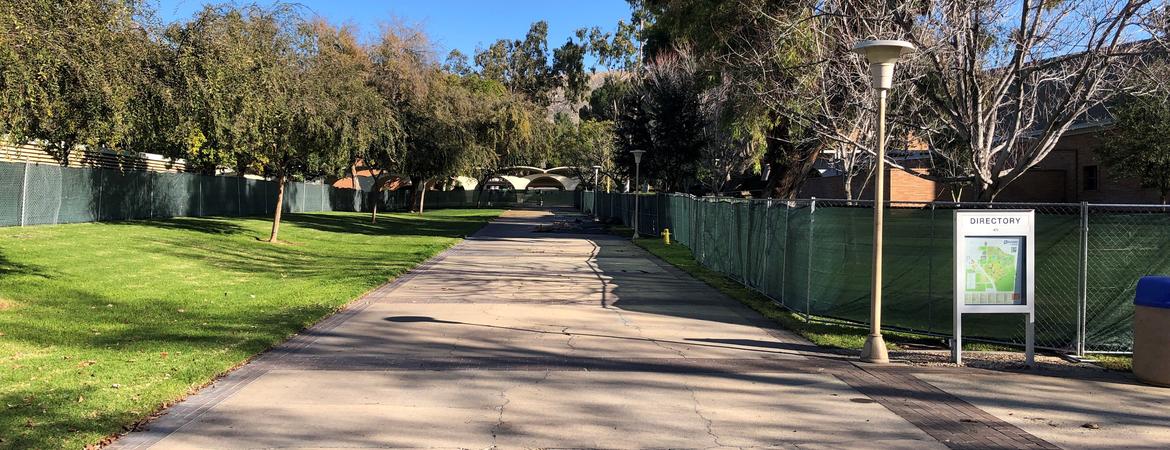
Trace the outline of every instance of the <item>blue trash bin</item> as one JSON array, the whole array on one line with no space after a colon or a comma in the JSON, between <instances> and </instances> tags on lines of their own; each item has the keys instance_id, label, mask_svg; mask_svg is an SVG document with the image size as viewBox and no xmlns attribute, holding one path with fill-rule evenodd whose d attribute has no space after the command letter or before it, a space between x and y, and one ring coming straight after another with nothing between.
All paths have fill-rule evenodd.
<instances>
[{"instance_id":1,"label":"blue trash bin","mask_svg":"<svg viewBox=\"0 0 1170 450\"><path fill-rule=\"evenodd\" d=\"M1170 387L1170 276L1146 276L1138 282L1135 298L1133 361L1133 372L1138 379L1150 384Z\"/></svg>"}]
</instances>

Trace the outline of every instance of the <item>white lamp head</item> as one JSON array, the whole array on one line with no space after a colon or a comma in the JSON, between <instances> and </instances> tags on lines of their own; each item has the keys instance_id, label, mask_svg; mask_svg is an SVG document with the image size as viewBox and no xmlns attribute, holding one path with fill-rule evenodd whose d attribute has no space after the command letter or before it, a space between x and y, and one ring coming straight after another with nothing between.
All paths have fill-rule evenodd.
<instances>
[{"instance_id":1,"label":"white lamp head","mask_svg":"<svg viewBox=\"0 0 1170 450\"><path fill-rule=\"evenodd\" d=\"M602 168L603 167L599 165L595 165L591 167L595 170L598 170Z\"/></svg>"},{"instance_id":2,"label":"white lamp head","mask_svg":"<svg viewBox=\"0 0 1170 450\"><path fill-rule=\"evenodd\" d=\"M636 164L640 164L643 154L647 151L643 150L633 150L630 152L634 155Z\"/></svg>"},{"instance_id":3,"label":"white lamp head","mask_svg":"<svg viewBox=\"0 0 1170 450\"><path fill-rule=\"evenodd\" d=\"M871 86L875 89L890 89L892 85L894 67L899 58L904 55L913 52L916 48L912 43L899 40L864 40L855 44L851 51L864 55L870 64Z\"/></svg>"}]
</instances>

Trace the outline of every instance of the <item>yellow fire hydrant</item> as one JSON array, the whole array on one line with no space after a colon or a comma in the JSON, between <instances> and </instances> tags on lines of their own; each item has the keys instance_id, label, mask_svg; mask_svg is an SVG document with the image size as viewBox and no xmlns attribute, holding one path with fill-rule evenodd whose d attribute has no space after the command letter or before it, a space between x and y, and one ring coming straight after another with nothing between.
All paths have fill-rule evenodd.
<instances>
[{"instance_id":1,"label":"yellow fire hydrant","mask_svg":"<svg viewBox=\"0 0 1170 450\"><path fill-rule=\"evenodd\" d=\"M668 246L671 244L670 238L671 234L669 229L667 228L663 230L662 235L664 244Z\"/></svg>"}]
</instances>

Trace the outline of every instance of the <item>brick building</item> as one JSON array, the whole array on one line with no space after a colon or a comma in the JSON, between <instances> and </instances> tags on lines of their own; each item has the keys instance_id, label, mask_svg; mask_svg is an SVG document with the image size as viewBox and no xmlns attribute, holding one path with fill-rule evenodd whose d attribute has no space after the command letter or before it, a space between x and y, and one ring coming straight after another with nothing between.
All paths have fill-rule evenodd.
<instances>
[{"instance_id":1,"label":"brick building","mask_svg":"<svg viewBox=\"0 0 1170 450\"><path fill-rule=\"evenodd\" d=\"M1117 173L1100 163L1096 151L1102 144L1108 126L1099 124L1074 129L1060 139L1051 154L1010 185L995 200L1003 202L1037 202L1070 203L1080 202L1128 204L1147 204L1160 203L1160 195L1157 189L1145 187L1136 179L1124 173ZM913 175L901 169L887 167L886 188L890 200L918 202L937 201L954 201L956 197L945 184ZM843 176L838 175L809 178L798 195L802 198L840 199L845 197ZM865 177L855 177L853 191L860 199L873 199L872 181L862 186ZM963 201L972 201L974 192L969 188L958 197ZM927 173L927 168L908 169L923 174Z\"/></svg>"}]
</instances>

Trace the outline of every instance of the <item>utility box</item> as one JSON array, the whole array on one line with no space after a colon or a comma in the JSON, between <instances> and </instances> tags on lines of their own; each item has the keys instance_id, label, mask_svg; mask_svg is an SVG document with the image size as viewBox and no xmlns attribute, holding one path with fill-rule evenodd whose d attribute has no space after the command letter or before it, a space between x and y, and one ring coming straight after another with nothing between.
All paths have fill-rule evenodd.
<instances>
[{"instance_id":1,"label":"utility box","mask_svg":"<svg viewBox=\"0 0 1170 450\"><path fill-rule=\"evenodd\" d=\"M1133 371L1136 377L1144 382L1155 385L1170 387L1170 276L1148 276L1142 278L1136 287L1135 304L1133 358Z\"/></svg>"}]
</instances>

